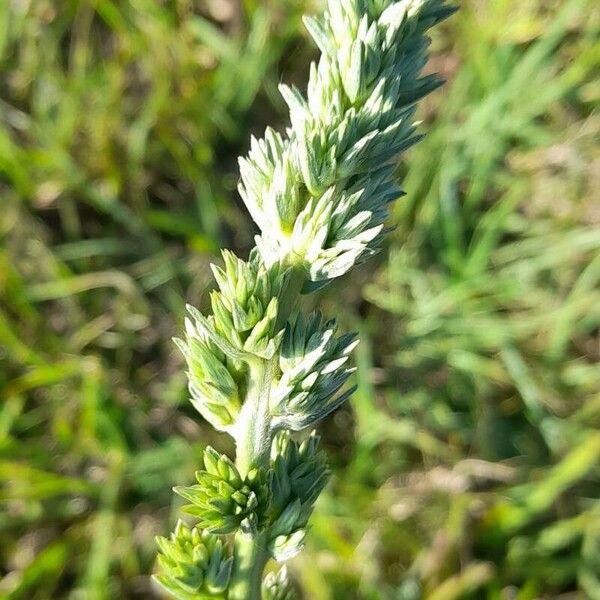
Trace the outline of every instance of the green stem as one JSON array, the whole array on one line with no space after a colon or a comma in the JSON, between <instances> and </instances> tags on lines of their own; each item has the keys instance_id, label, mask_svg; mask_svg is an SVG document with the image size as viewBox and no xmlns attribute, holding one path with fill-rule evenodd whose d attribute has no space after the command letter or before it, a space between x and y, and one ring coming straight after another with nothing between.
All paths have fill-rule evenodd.
<instances>
[{"instance_id":1,"label":"green stem","mask_svg":"<svg viewBox=\"0 0 600 600\"><path fill-rule=\"evenodd\" d=\"M258 467L268 468L272 437L269 414L269 398L271 385L276 367L276 359L269 361L257 359L249 364L249 383L247 395L238 419L238 428L236 432L236 465L242 476L246 475L251 468Z\"/></svg>"},{"instance_id":2,"label":"green stem","mask_svg":"<svg viewBox=\"0 0 600 600\"><path fill-rule=\"evenodd\" d=\"M253 536L238 532L235 537L234 549L235 555L235 561L228 591L228 600L261 600L261 587L263 571L268 559L266 548L266 537L265 533Z\"/></svg>"},{"instance_id":3,"label":"green stem","mask_svg":"<svg viewBox=\"0 0 600 600\"><path fill-rule=\"evenodd\" d=\"M306 280L306 272L301 263L293 257L288 257L284 263L291 270L286 288L279 299L279 305L277 325L277 330L283 328L298 304L301 294L302 289Z\"/></svg>"},{"instance_id":4,"label":"green stem","mask_svg":"<svg viewBox=\"0 0 600 600\"><path fill-rule=\"evenodd\" d=\"M277 352L271 360L256 359L249 363L248 390L238 421L238 429L236 433L236 465L241 475L245 476L251 468L269 468L273 434L269 410L269 399L273 380L277 373L279 356ZM268 558L266 547L269 532L263 532L253 536L240 532L235 535L234 550L234 564L228 591L228 600L260 600L261 594L262 575ZM282 328L297 305L301 290L306 276L303 269L297 265L291 265L292 271L288 285L280 301L278 320L278 329Z\"/></svg>"},{"instance_id":5,"label":"green stem","mask_svg":"<svg viewBox=\"0 0 600 600\"><path fill-rule=\"evenodd\" d=\"M257 467L268 468L272 438L269 414L269 397L277 361L276 357L270 361L258 359L249 364L249 384L247 396L238 421L240 428L236 433L236 465L242 476L246 475L250 469ZM234 550L234 565L228 592L228 600L260 600L263 569L268 559L266 548L267 535L265 532L253 536L239 532L235 535Z\"/></svg>"}]
</instances>

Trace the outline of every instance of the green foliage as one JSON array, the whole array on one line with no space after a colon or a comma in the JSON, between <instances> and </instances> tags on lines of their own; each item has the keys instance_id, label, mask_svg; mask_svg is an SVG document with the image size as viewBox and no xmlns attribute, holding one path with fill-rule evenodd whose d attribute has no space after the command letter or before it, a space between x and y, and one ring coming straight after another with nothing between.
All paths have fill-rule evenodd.
<instances>
[{"instance_id":1,"label":"green foliage","mask_svg":"<svg viewBox=\"0 0 600 600\"><path fill-rule=\"evenodd\" d=\"M449 82L416 112L428 136L408 153L400 170L406 195L388 220L395 228L378 259L320 295L321 309L344 329L358 329L362 343L355 349L357 389L351 403L321 424L332 476L313 513L304 551L287 566L302 598L371 600L596 597L599 588L597 432L600 427L597 342L598 272L598 15L592 0L467 1L432 37L432 67ZM181 357L168 338L182 329L184 300L207 310L208 263L224 244L247 257L252 229L235 202L235 156L247 151L247 138L270 124L283 132L284 116L276 85L283 79L303 87L313 44L304 36L299 14L319 8L299 0L193 2L36 0L10 3L0 13L0 397L0 597L20 600L162 598L146 575L154 570L155 538L176 521L179 505L169 506L171 486L189 482L207 444L226 449L227 439L216 436L189 405ZM243 370L228 359L225 363L239 391ZM374 0L363 4L377 17L388 2Z\"/></svg>"}]
</instances>

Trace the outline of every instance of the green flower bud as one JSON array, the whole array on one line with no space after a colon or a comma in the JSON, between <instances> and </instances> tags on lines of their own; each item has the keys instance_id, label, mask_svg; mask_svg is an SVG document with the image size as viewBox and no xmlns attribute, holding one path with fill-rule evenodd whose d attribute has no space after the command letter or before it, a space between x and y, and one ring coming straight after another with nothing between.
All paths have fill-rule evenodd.
<instances>
[{"instance_id":1,"label":"green flower bud","mask_svg":"<svg viewBox=\"0 0 600 600\"><path fill-rule=\"evenodd\" d=\"M262 600L296 600L297 596L293 590L289 581L286 567L284 565L277 573L271 572L264 577L262 585Z\"/></svg>"},{"instance_id":2,"label":"green flower bud","mask_svg":"<svg viewBox=\"0 0 600 600\"><path fill-rule=\"evenodd\" d=\"M239 373L232 362L208 337L196 322L186 318L186 335L184 340L176 339L174 340L184 356L188 367L188 387L192 403L199 413L217 429L223 431L230 431L239 413L241 405L237 380Z\"/></svg>"},{"instance_id":3,"label":"green flower bud","mask_svg":"<svg viewBox=\"0 0 600 600\"><path fill-rule=\"evenodd\" d=\"M398 155L420 139L415 133L415 103L441 84L436 76L419 76L427 58L426 30L451 14L453 9L436 0L407 0L399 2L380 0L331 0L324 17L306 19L306 26L322 52L319 62L311 66L306 99L295 87L281 86L281 92L289 107L292 126L288 140L269 131L262 142L254 140L249 160L242 159L242 195L263 234L256 242L266 264L274 264L287 254L303 260L311 281L304 291L313 291L364 261L379 250L390 203L402 195L393 180ZM285 158L288 169L284 184L279 185L292 200L293 228L286 222L284 229L280 219L268 219L264 204L259 215L255 207L274 185L276 166Z\"/></svg>"},{"instance_id":4,"label":"green flower bud","mask_svg":"<svg viewBox=\"0 0 600 600\"><path fill-rule=\"evenodd\" d=\"M251 354L267 359L271 358L281 342L283 332L277 332L276 327L278 312L278 297L287 283L287 274L276 265L269 269L265 267L258 253L253 253L248 263L243 261L230 252L223 251L224 269L211 265L219 288L211 294L211 302L214 316L207 320L214 335L223 339L235 350Z\"/></svg>"},{"instance_id":5,"label":"green flower bud","mask_svg":"<svg viewBox=\"0 0 600 600\"><path fill-rule=\"evenodd\" d=\"M281 235L282 243L286 232L291 230L298 212L302 208L301 183L295 168L291 145L272 129L268 128L262 141L252 137L249 157L239 159L241 181L239 191L251 215L262 231L270 231L274 235Z\"/></svg>"},{"instance_id":6,"label":"green flower bud","mask_svg":"<svg viewBox=\"0 0 600 600\"><path fill-rule=\"evenodd\" d=\"M254 533L263 529L268 520L268 511L270 503L270 492L267 473L260 469L252 469L243 480L234 464L226 455L221 455L212 448L207 446L204 453L204 469L196 473L197 485L173 488L175 492L190 502L183 510L199 519L199 527L215 534L230 534L240 528L247 533Z\"/></svg>"},{"instance_id":7,"label":"green flower bud","mask_svg":"<svg viewBox=\"0 0 600 600\"><path fill-rule=\"evenodd\" d=\"M337 327L334 320L321 324L321 313L315 313L306 321L301 313L294 323L287 325L282 345L280 359L281 376L271 396L271 411L275 427L301 430L311 425L331 412L347 399L353 390L342 393L338 393L354 369L345 367L349 355L357 343L355 334L347 334L336 338L335 334Z\"/></svg>"},{"instance_id":8,"label":"green flower bud","mask_svg":"<svg viewBox=\"0 0 600 600\"><path fill-rule=\"evenodd\" d=\"M162 573L154 576L155 580L168 592L179 600L220 599L224 600L226 591L229 583L233 560L228 549L220 539L209 533L195 528L191 529L180 520L169 539L160 536L156 540L160 550L158 558Z\"/></svg>"},{"instance_id":9,"label":"green flower bud","mask_svg":"<svg viewBox=\"0 0 600 600\"><path fill-rule=\"evenodd\" d=\"M306 527L315 502L325 485L329 475L325 454L318 449L319 438L314 431L303 443L292 440L289 431L280 431L274 439L271 455L272 466L271 489L272 498L270 512L271 525L269 529L271 555L278 560L288 560L301 550L306 531Z\"/></svg>"}]
</instances>

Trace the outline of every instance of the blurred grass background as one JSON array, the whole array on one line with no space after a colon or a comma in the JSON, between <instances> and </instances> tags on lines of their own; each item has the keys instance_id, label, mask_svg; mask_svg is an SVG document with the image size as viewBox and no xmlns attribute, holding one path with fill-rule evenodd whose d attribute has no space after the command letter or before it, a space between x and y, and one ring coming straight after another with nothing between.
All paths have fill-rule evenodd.
<instances>
[{"instance_id":1,"label":"blurred grass background","mask_svg":"<svg viewBox=\"0 0 600 600\"><path fill-rule=\"evenodd\" d=\"M335 474L317 508L307 551L290 565L306 600L600 599L600 77L600 11L594 0L465 0L459 13L434 34L432 64L449 82L420 109L427 136L400 168L409 195L398 204L388 248L372 264L323 292L324 309L360 332L358 391L352 403L321 426ZM187 401L182 362L169 339L181 328L185 300L204 307L210 280L208 265L223 245L245 254L252 244L253 228L238 199L236 159L266 124L285 126L286 112L276 88L281 79L303 84L314 49L303 30L300 14L319 9L319 2L303 0L0 0L0 597L12 600L158 598L147 577L154 567L154 535L168 532L178 512L170 486L191 481L205 443L229 450L228 442L202 423Z\"/></svg>"}]
</instances>

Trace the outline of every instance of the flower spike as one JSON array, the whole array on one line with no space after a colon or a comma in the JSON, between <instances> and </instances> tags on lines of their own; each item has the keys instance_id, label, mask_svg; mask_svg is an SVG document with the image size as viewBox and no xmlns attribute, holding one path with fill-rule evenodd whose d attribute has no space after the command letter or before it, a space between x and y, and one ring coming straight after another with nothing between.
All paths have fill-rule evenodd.
<instances>
[{"instance_id":1,"label":"flower spike","mask_svg":"<svg viewBox=\"0 0 600 600\"><path fill-rule=\"evenodd\" d=\"M290 128L283 134L268 128L262 139L251 138L249 154L240 159L240 194L259 231L247 262L224 250L222 265L212 267L217 286L210 296L212 314L207 316L189 306L184 338L176 341L186 360L191 403L212 426L231 435L236 445L236 462L207 446L195 485L174 488L189 504L183 508L197 520L195 529L180 523L170 539L159 538L161 572L155 580L176 599L292 600L296 597L285 568L261 577L269 557L283 562L301 551L312 511L330 473L316 433L302 433L341 405L354 391L346 385L354 370L348 363L358 341L355 334L339 333L336 321L324 319L319 312L306 316L299 305L300 293L312 293L377 253L389 228L385 225L392 203L403 195L395 176L399 155L421 139L415 119L416 103L440 85L439 77L420 74L427 60L428 30L455 11L445 0L329 0L323 17L306 17L305 25L321 52L320 59L311 65L306 93L284 84L279 88L290 111Z\"/></svg>"}]
</instances>

